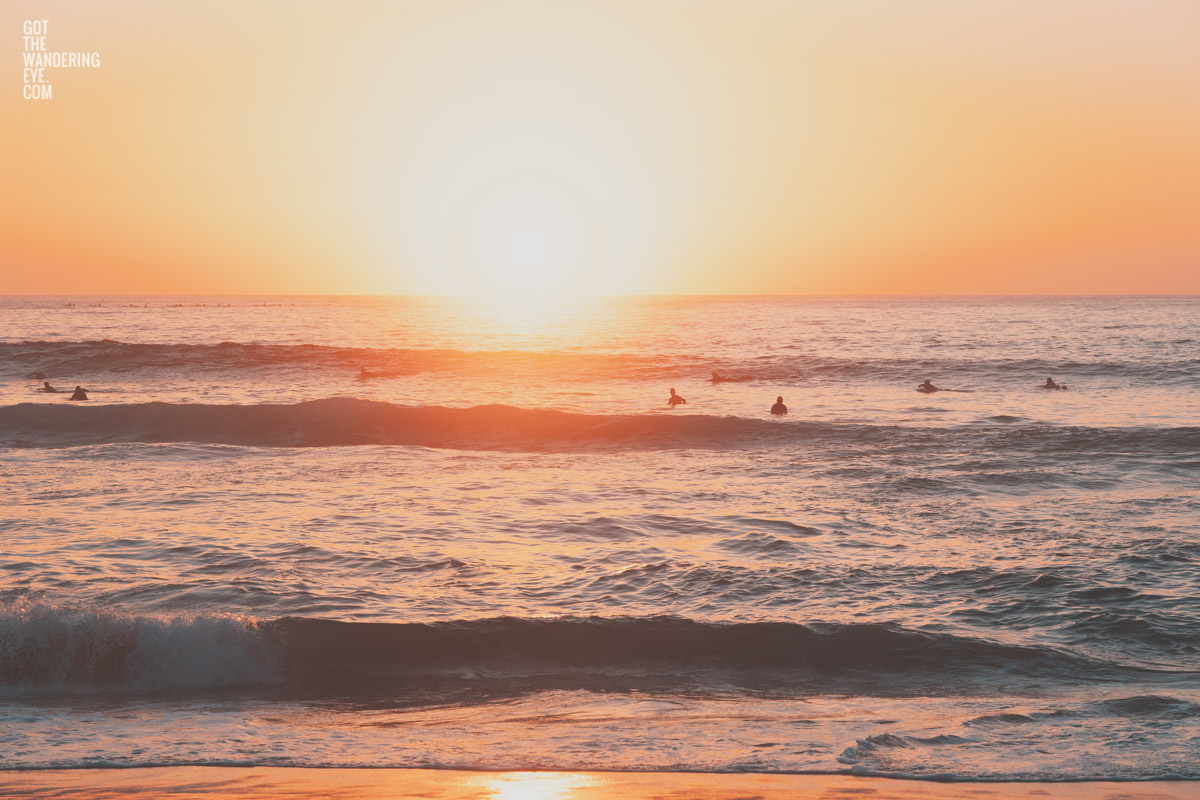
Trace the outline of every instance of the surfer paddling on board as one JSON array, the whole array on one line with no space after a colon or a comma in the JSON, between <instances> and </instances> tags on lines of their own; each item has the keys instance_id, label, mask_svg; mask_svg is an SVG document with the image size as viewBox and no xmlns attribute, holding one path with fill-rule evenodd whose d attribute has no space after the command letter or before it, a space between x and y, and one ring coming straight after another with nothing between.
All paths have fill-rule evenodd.
<instances>
[{"instance_id":1,"label":"surfer paddling on board","mask_svg":"<svg viewBox=\"0 0 1200 800\"><path fill-rule=\"evenodd\" d=\"M784 404L782 396L778 396L775 404L771 407L770 412L773 415L783 416L788 414L787 406Z\"/></svg>"},{"instance_id":2,"label":"surfer paddling on board","mask_svg":"<svg viewBox=\"0 0 1200 800\"><path fill-rule=\"evenodd\" d=\"M57 393L60 391L51 385L48 381L44 381L42 387L36 390L39 392L46 393Z\"/></svg>"},{"instance_id":3,"label":"surfer paddling on board","mask_svg":"<svg viewBox=\"0 0 1200 800\"><path fill-rule=\"evenodd\" d=\"M667 402L669 407L673 409L678 405L687 403L686 399L676 393L675 388L669 388L670 395Z\"/></svg>"},{"instance_id":4,"label":"surfer paddling on board","mask_svg":"<svg viewBox=\"0 0 1200 800\"><path fill-rule=\"evenodd\" d=\"M916 388L916 391L929 394L937 392L969 393L973 391L968 389L959 389L938 387L928 380L926 380Z\"/></svg>"}]
</instances>

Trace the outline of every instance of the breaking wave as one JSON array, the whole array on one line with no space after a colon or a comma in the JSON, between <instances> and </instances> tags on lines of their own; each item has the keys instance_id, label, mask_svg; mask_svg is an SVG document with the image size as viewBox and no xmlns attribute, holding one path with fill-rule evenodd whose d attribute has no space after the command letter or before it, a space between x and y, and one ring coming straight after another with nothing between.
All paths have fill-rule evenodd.
<instances>
[{"instance_id":1,"label":"breaking wave","mask_svg":"<svg viewBox=\"0 0 1200 800\"><path fill-rule=\"evenodd\" d=\"M1043 647L1005 645L966 637L915 631L888 624L713 623L675 617L497 618L431 623L377 623L298 618L258 621L245 617L214 615L150 616L19 601L0 607L0 695L94 692L152 693L258 687L325 695L382 695L413 702L444 699L452 692L517 693L554 688L603 690L633 687L667 689L740 686L760 689L805 690L835 687L900 695L921 692L952 693L973 685L1018 680L1108 681L1152 672Z\"/></svg>"},{"instance_id":2,"label":"breaking wave","mask_svg":"<svg viewBox=\"0 0 1200 800\"><path fill-rule=\"evenodd\" d=\"M200 690L277 682L276 664L253 620L239 616L187 615L169 617L139 616L94 609L62 607L19 600L0 607L0 696L25 693L121 690L148 692L179 690Z\"/></svg>"}]
</instances>

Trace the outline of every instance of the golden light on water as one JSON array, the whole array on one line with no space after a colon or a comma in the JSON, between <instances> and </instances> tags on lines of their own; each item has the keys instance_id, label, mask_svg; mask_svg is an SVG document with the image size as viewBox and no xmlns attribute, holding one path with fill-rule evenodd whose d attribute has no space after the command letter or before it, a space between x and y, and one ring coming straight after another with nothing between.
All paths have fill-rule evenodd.
<instances>
[{"instance_id":1,"label":"golden light on water","mask_svg":"<svg viewBox=\"0 0 1200 800\"><path fill-rule=\"evenodd\" d=\"M592 335L604 335L610 332L603 327L587 326L586 318L616 301L544 288L539 292L477 292L443 300L447 306L471 321L481 341L506 342L505 350L516 347L554 350L577 345L586 330ZM542 264L525 267L514 260L510 267L515 280L533 280L545 268Z\"/></svg>"},{"instance_id":2,"label":"golden light on water","mask_svg":"<svg viewBox=\"0 0 1200 800\"><path fill-rule=\"evenodd\" d=\"M515 772L491 775L481 780L484 789L491 792L487 796L488 800L567 800L575 794L576 790L593 786L597 782L595 777L586 774L560 773Z\"/></svg>"}]
</instances>

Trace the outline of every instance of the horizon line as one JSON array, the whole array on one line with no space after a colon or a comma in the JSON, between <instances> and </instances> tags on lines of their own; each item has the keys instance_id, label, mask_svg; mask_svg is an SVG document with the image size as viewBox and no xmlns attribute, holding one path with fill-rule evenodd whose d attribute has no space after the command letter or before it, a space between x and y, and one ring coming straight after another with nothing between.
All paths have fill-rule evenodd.
<instances>
[{"instance_id":1,"label":"horizon line","mask_svg":"<svg viewBox=\"0 0 1200 800\"><path fill-rule=\"evenodd\" d=\"M547 298L540 296L529 297L530 301L567 303L592 300L635 298L877 298L888 297L923 298L1125 298L1200 298L1200 293L936 293L894 293L646 293L600 294ZM51 293L1 293L1 298L22 298L45 297L58 298L81 297L245 297L344 298L412 298L487 301L479 296L458 294L383 293L365 294L341 293L93 293L73 294Z\"/></svg>"}]
</instances>

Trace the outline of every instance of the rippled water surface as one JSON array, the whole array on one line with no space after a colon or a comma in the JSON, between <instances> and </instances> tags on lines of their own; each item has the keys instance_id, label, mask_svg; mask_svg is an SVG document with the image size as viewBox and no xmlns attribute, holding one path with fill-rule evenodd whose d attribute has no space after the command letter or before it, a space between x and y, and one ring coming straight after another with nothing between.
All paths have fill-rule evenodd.
<instances>
[{"instance_id":1,"label":"rippled water surface","mask_svg":"<svg viewBox=\"0 0 1200 800\"><path fill-rule=\"evenodd\" d=\"M9 298L0 302L0 700L0 767L206 763L831 771L967 779L1200 778L1200 300L1192 298L867 299L626 299L552 309L479 307L425 299L247 298ZM36 392L39 369L54 386L89 389L87 404ZM924 378L956 391L923 396L912 389ZM676 412L664 407L670 386L690 401ZM766 413L778 394L791 408L783 420ZM1037 389L1049 375L1070 389ZM712 373L745 380L713 384Z\"/></svg>"}]
</instances>

